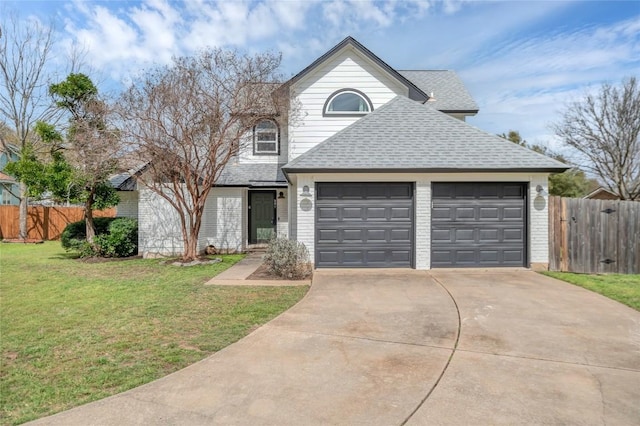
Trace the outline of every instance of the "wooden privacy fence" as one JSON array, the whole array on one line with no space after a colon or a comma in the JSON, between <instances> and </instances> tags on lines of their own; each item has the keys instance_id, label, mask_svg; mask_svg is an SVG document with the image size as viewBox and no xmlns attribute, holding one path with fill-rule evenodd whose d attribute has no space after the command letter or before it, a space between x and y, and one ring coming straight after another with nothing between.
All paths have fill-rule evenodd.
<instances>
[{"instance_id":1,"label":"wooden privacy fence","mask_svg":"<svg viewBox=\"0 0 640 426\"><path fill-rule=\"evenodd\" d=\"M634 274L640 273L640 202L625 201L577 199L556 197L549 197L550 270L583 273L611 273Z\"/></svg>"},{"instance_id":2,"label":"wooden privacy fence","mask_svg":"<svg viewBox=\"0 0 640 426\"><path fill-rule=\"evenodd\" d=\"M28 239L55 240L59 239L62 232L67 224L84 219L84 209L81 207L62 207L28 206ZM0 206L0 239L14 239L19 237L19 206ZM113 208L100 211L94 211L94 217L114 217L116 213L116 209Z\"/></svg>"}]
</instances>

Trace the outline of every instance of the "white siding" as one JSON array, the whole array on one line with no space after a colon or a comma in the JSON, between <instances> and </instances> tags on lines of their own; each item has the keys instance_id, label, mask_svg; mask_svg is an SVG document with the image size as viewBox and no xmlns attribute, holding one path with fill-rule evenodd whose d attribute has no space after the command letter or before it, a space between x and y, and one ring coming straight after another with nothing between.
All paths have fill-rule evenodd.
<instances>
[{"instance_id":1,"label":"white siding","mask_svg":"<svg viewBox=\"0 0 640 426\"><path fill-rule=\"evenodd\" d=\"M125 217L129 218L138 219L138 191L118 191L118 195L120 200L116 208L116 217Z\"/></svg>"},{"instance_id":2,"label":"white siding","mask_svg":"<svg viewBox=\"0 0 640 426\"><path fill-rule=\"evenodd\" d=\"M277 196L282 192L285 198L284 199L278 198L277 199L277 237L288 238L289 232L288 202L288 190L283 188L279 188L276 192Z\"/></svg>"},{"instance_id":3,"label":"white siding","mask_svg":"<svg viewBox=\"0 0 640 426\"><path fill-rule=\"evenodd\" d=\"M309 188L310 197L298 196L296 205L297 213L297 227L296 232L297 240L305 244L309 252L311 262L314 263L315 247L314 249L315 239L315 186L313 176L305 175L299 175L297 181L297 193L302 195L304 186L307 185ZM307 211L305 211L300 208L300 204L307 199L312 201L312 207Z\"/></svg>"},{"instance_id":4,"label":"white siding","mask_svg":"<svg viewBox=\"0 0 640 426\"><path fill-rule=\"evenodd\" d=\"M416 262L415 265L416 269L429 269L431 260L430 258L431 246L431 183L425 176L416 181L415 196L415 250L416 254L415 258Z\"/></svg>"},{"instance_id":5,"label":"white siding","mask_svg":"<svg viewBox=\"0 0 640 426\"><path fill-rule=\"evenodd\" d=\"M239 155L239 163L279 163L283 164L288 162L288 131L286 123L282 123L278 122L279 134L279 155L253 155L253 131L249 132L241 142L241 149Z\"/></svg>"},{"instance_id":6,"label":"white siding","mask_svg":"<svg viewBox=\"0 0 640 426\"><path fill-rule=\"evenodd\" d=\"M532 264L548 264L548 197L539 198L535 188L538 184L542 185L548 194L547 173L530 174L522 173L492 173L488 174L478 173L440 174L357 174L337 173L329 175L317 175L303 174L297 175L297 192L302 194L302 187L308 184L312 196L308 198L315 203L315 182L339 182L343 181L366 182L386 181L407 182L416 182L415 201L416 205L415 228L416 269L429 269L431 262L430 254L431 238L431 186L433 182L529 182L529 214L528 233L529 257ZM313 262L314 253L315 205L307 212L301 211L299 200L296 206L297 217L291 216L297 229L297 240L303 242L308 248Z\"/></svg>"},{"instance_id":7,"label":"white siding","mask_svg":"<svg viewBox=\"0 0 640 426\"><path fill-rule=\"evenodd\" d=\"M205 212L199 238L199 249L203 250L209 245L214 245L219 251L228 252L239 252L244 251L246 238L244 229L246 222L246 210L245 205L246 193L246 189L242 188L213 188L210 193L205 204Z\"/></svg>"},{"instance_id":8,"label":"white siding","mask_svg":"<svg viewBox=\"0 0 640 426\"><path fill-rule=\"evenodd\" d=\"M149 189L141 189L139 192L139 252L144 257L169 256L180 255L183 251L183 239L180 227L179 216L173 207L163 198Z\"/></svg>"},{"instance_id":9,"label":"white siding","mask_svg":"<svg viewBox=\"0 0 640 426\"><path fill-rule=\"evenodd\" d=\"M548 194L548 174L539 174L531 177L529 191L529 235L531 235L530 246L530 260L532 264L542 264L541 267L545 269L548 267L549 259L549 249L548 208L548 196L539 196L536 191L536 186L540 185L544 188L545 194Z\"/></svg>"},{"instance_id":10,"label":"white siding","mask_svg":"<svg viewBox=\"0 0 640 426\"><path fill-rule=\"evenodd\" d=\"M392 78L380 68L348 46L342 51L336 54L296 84L292 94L299 102L300 111L289 125L289 160L293 159L359 119L361 117L323 117L323 107L328 97L335 91L347 88L356 89L366 94L371 101L375 110L398 95L408 96L408 89Z\"/></svg>"},{"instance_id":11,"label":"white siding","mask_svg":"<svg viewBox=\"0 0 640 426\"><path fill-rule=\"evenodd\" d=\"M297 196L298 192L297 187L297 180L294 180L292 184L290 185L288 190L289 198L288 208L289 218L289 238L295 240L297 239L297 216L298 200Z\"/></svg>"}]
</instances>

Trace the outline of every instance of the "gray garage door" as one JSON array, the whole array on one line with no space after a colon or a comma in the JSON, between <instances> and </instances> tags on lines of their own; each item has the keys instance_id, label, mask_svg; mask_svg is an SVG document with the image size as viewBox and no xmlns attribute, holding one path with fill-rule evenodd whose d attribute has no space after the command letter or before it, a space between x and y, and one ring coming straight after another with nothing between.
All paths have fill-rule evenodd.
<instances>
[{"instance_id":1,"label":"gray garage door","mask_svg":"<svg viewBox=\"0 0 640 426\"><path fill-rule=\"evenodd\" d=\"M527 266L526 239L526 184L518 183L434 183L432 187L432 267L466 267Z\"/></svg>"},{"instance_id":2,"label":"gray garage door","mask_svg":"<svg viewBox=\"0 0 640 426\"><path fill-rule=\"evenodd\" d=\"M315 261L317 267L413 267L413 219L414 215L412 183L318 183L316 188Z\"/></svg>"}]
</instances>

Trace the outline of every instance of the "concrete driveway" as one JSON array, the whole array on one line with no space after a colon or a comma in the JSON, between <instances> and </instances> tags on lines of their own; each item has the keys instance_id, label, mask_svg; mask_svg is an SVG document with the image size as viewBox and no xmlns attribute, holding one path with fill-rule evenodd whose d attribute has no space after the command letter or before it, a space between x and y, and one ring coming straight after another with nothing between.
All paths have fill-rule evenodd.
<instances>
[{"instance_id":1,"label":"concrete driveway","mask_svg":"<svg viewBox=\"0 0 640 426\"><path fill-rule=\"evenodd\" d=\"M148 385L35 422L39 424L81 425L166 424L296 424L397 425L406 424L638 424L640 420L640 313L585 290L526 271L510 272L425 272L401 270L356 271L317 271L309 294L295 307L240 341L198 363Z\"/></svg>"}]
</instances>

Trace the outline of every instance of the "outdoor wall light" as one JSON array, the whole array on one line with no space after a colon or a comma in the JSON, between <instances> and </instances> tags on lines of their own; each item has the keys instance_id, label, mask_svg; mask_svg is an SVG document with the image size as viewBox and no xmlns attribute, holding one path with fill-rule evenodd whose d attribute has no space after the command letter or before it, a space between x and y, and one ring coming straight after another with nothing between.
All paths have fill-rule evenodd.
<instances>
[{"instance_id":1,"label":"outdoor wall light","mask_svg":"<svg viewBox=\"0 0 640 426\"><path fill-rule=\"evenodd\" d=\"M281 191L280 193L279 191L278 199L285 199L284 193Z\"/></svg>"},{"instance_id":2,"label":"outdoor wall light","mask_svg":"<svg viewBox=\"0 0 640 426\"><path fill-rule=\"evenodd\" d=\"M310 197L311 195L309 191L309 187L308 185L304 185L303 187L303 191L301 195L301 196L306 197Z\"/></svg>"},{"instance_id":3,"label":"outdoor wall light","mask_svg":"<svg viewBox=\"0 0 640 426\"><path fill-rule=\"evenodd\" d=\"M540 197L541 196L547 195L547 194L542 185L537 185L536 187L536 191Z\"/></svg>"}]
</instances>

